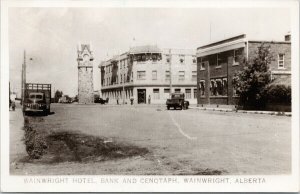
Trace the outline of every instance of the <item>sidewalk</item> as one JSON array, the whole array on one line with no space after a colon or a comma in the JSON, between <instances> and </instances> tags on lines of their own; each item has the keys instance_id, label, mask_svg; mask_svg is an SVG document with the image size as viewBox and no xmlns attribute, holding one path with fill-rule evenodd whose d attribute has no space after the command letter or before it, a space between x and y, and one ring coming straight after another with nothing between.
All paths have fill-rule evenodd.
<instances>
[{"instance_id":1,"label":"sidewalk","mask_svg":"<svg viewBox=\"0 0 300 194\"><path fill-rule=\"evenodd\" d=\"M212 111L229 112L245 113L254 114L265 114L281 116L292 116L292 113L290 112L286 112L270 111L252 110L237 110L235 106L233 105L218 105L220 106L214 105L206 105L202 107L194 106L190 106L191 109L205 110Z\"/></svg>"},{"instance_id":2,"label":"sidewalk","mask_svg":"<svg viewBox=\"0 0 300 194\"><path fill-rule=\"evenodd\" d=\"M18 161L22 158L26 156L27 156L24 142L23 141L24 134L23 125L24 120L21 108L16 108L15 111L9 111L9 121L10 143L9 147L10 153L10 172L12 172L16 169L18 169L20 164Z\"/></svg>"}]
</instances>

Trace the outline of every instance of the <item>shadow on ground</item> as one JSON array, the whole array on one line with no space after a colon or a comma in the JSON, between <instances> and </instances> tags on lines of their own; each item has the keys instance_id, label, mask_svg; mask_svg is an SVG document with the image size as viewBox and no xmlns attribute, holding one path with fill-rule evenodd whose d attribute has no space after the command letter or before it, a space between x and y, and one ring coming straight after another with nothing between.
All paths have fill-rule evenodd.
<instances>
[{"instance_id":1,"label":"shadow on ground","mask_svg":"<svg viewBox=\"0 0 300 194\"><path fill-rule=\"evenodd\" d=\"M55 114L55 112L43 113L45 112L28 112L24 113L25 116L38 117L45 117L46 116Z\"/></svg>"},{"instance_id":2,"label":"shadow on ground","mask_svg":"<svg viewBox=\"0 0 300 194\"><path fill-rule=\"evenodd\" d=\"M137 166L132 169L140 169L146 175L159 175L163 174L178 175L218 175L227 174L227 172L225 171L213 169L191 168L188 161L178 161L178 159L155 154L147 148L141 147L125 142L118 142L111 139L84 134L79 132L63 131L54 131L42 129L33 123L40 123L44 122L44 117L25 117L24 124L24 139L27 155L17 161L24 164L28 163L46 165L58 165L65 162L94 164L98 162L111 161L130 158L135 161L138 157ZM143 166L143 162L152 164L152 166L147 166L146 171Z\"/></svg>"},{"instance_id":3,"label":"shadow on ground","mask_svg":"<svg viewBox=\"0 0 300 194\"><path fill-rule=\"evenodd\" d=\"M31 126L26 126L28 127L24 127L25 133L25 138L26 150L29 156L21 159L21 162L39 163L43 163L52 164L63 162L78 162L101 161L112 160L126 158L136 156L142 156L150 152L148 149L126 144L113 142L112 140L106 140L103 138L92 136L74 132L53 132L45 136L42 135L33 130Z\"/></svg>"}]
</instances>

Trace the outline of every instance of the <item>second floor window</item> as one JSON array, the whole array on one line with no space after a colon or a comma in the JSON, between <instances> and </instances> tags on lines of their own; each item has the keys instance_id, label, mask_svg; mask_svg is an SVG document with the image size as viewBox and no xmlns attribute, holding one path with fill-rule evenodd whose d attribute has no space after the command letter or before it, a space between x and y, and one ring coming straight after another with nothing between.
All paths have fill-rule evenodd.
<instances>
[{"instance_id":1,"label":"second floor window","mask_svg":"<svg viewBox=\"0 0 300 194\"><path fill-rule=\"evenodd\" d=\"M197 71L192 71L192 81L196 81L197 79Z\"/></svg>"},{"instance_id":2,"label":"second floor window","mask_svg":"<svg viewBox=\"0 0 300 194\"><path fill-rule=\"evenodd\" d=\"M194 54L192 57L192 63L195 64L196 64L196 56Z\"/></svg>"},{"instance_id":3,"label":"second floor window","mask_svg":"<svg viewBox=\"0 0 300 194\"><path fill-rule=\"evenodd\" d=\"M185 80L185 72L183 71L179 71L179 81L181 81Z\"/></svg>"},{"instance_id":4,"label":"second floor window","mask_svg":"<svg viewBox=\"0 0 300 194\"><path fill-rule=\"evenodd\" d=\"M238 51L236 48L233 52L233 63L234 65L238 64Z\"/></svg>"},{"instance_id":5,"label":"second floor window","mask_svg":"<svg viewBox=\"0 0 300 194\"><path fill-rule=\"evenodd\" d=\"M180 64L184 64L185 60L185 56L183 55L179 55L179 58Z\"/></svg>"},{"instance_id":6,"label":"second floor window","mask_svg":"<svg viewBox=\"0 0 300 194\"><path fill-rule=\"evenodd\" d=\"M144 71L137 71L137 78L138 80L142 80L146 79L146 72Z\"/></svg>"},{"instance_id":7,"label":"second floor window","mask_svg":"<svg viewBox=\"0 0 300 194\"><path fill-rule=\"evenodd\" d=\"M152 72L152 80L157 80L157 71L155 70L153 71Z\"/></svg>"},{"instance_id":8,"label":"second floor window","mask_svg":"<svg viewBox=\"0 0 300 194\"><path fill-rule=\"evenodd\" d=\"M278 69L284 69L284 54L279 54L278 57Z\"/></svg>"},{"instance_id":9,"label":"second floor window","mask_svg":"<svg viewBox=\"0 0 300 194\"><path fill-rule=\"evenodd\" d=\"M216 68L220 68L221 66L221 61L220 54L217 54L217 61Z\"/></svg>"},{"instance_id":10,"label":"second floor window","mask_svg":"<svg viewBox=\"0 0 300 194\"><path fill-rule=\"evenodd\" d=\"M166 80L170 80L170 71L166 71L165 74L165 78Z\"/></svg>"}]
</instances>

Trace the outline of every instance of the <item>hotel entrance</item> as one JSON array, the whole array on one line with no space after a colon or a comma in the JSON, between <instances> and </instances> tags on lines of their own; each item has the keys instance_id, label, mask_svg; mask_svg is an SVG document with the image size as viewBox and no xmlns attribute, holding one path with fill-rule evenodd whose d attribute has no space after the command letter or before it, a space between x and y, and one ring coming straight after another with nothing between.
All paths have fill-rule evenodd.
<instances>
[{"instance_id":1,"label":"hotel entrance","mask_svg":"<svg viewBox=\"0 0 300 194\"><path fill-rule=\"evenodd\" d=\"M142 103L146 103L146 89L137 89L138 100L138 104Z\"/></svg>"}]
</instances>

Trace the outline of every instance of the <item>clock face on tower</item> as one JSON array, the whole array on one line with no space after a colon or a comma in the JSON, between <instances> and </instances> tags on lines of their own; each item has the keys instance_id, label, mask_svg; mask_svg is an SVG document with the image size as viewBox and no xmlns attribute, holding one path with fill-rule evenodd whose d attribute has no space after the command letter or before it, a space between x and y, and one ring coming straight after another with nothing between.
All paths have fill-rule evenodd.
<instances>
[{"instance_id":1,"label":"clock face on tower","mask_svg":"<svg viewBox=\"0 0 300 194\"><path fill-rule=\"evenodd\" d=\"M83 61L86 62L90 61L89 60L89 56L90 55L86 54L83 56Z\"/></svg>"}]
</instances>

